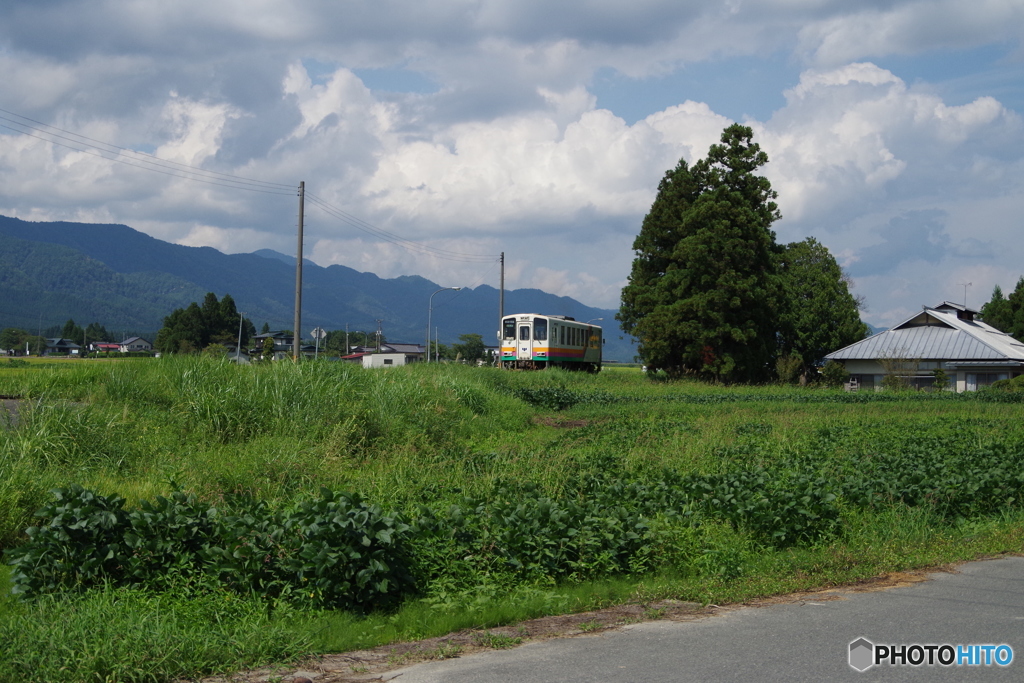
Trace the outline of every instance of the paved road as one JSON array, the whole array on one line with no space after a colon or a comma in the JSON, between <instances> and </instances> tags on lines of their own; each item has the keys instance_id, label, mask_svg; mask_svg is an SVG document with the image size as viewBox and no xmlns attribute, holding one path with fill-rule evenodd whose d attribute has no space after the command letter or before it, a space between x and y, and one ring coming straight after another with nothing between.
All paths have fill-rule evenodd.
<instances>
[{"instance_id":1,"label":"paved road","mask_svg":"<svg viewBox=\"0 0 1024 683\"><path fill-rule=\"evenodd\" d=\"M595 635L533 643L512 650L489 651L457 659L414 665L385 675L399 683L556 682L713 681L830 681L981 680L1024 681L1024 558L1011 557L965 564L955 574L937 573L928 581L878 592L845 594L842 600L777 605L731 611L718 616L690 622L651 622ZM859 673L848 664L849 644L862 636L875 644L1008 644L1014 652L1009 666L901 666L877 665Z\"/></svg>"}]
</instances>

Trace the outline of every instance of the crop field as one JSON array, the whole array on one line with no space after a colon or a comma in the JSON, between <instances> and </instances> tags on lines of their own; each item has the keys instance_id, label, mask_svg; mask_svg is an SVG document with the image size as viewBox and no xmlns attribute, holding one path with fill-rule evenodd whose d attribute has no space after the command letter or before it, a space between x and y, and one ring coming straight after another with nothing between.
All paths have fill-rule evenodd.
<instances>
[{"instance_id":1,"label":"crop field","mask_svg":"<svg viewBox=\"0 0 1024 683\"><path fill-rule=\"evenodd\" d=\"M0 365L0 395L21 397L16 415L0 412L0 543L6 562L0 577L0 681L167 681L409 639L630 601L643 603L667 597L716 604L866 579L892 572L1024 549L1024 392L970 394L864 393L793 387L715 387L689 382L654 382L635 369L609 369L595 376L554 371L519 373L446 364L370 370L332 361L239 366L204 358L182 357L151 360Z\"/></svg>"}]
</instances>

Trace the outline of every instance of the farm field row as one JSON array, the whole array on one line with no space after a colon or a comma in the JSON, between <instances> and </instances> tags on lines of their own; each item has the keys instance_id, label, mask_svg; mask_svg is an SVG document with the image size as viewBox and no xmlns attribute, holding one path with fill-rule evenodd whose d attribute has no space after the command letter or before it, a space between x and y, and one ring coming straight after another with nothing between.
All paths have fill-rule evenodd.
<instances>
[{"instance_id":1,"label":"farm field row","mask_svg":"<svg viewBox=\"0 0 1024 683\"><path fill-rule=\"evenodd\" d=\"M718 603L867 578L883 573L1024 548L1024 421L1014 395L851 394L793 387L710 387L690 382L653 383L634 369L617 369L594 376L559 372L519 373L460 366L413 366L378 372L329 362L241 367L202 358L165 358L149 361L0 368L0 394L24 397L17 424L4 430L0 444L0 542L15 565L6 581L31 601L8 596L0 605L0 635L14 643L0 659L0 680L32 680L28 665L56 680L84 680L106 666L121 680L162 680L286 659L315 651L336 651L624 601L672 598ZM172 641L137 642L119 654L82 658L75 666L38 645L55 634L25 623L46 623L46 610L69 612ZM140 654L162 649L194 652L173 670ZM138 626L152 613L178 615L158 629ZM90 652L89 629L82 627L78 652Z\"/></svg>"}]
</instances>

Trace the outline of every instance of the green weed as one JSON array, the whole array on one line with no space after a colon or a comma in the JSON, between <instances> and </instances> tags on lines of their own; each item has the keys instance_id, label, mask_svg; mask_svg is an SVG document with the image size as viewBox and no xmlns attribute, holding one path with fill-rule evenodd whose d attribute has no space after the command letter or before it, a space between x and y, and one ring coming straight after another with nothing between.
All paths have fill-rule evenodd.
<instances>
[{"instance_id":1,"label":"green weed","mask_svg":"<svg viewBox=\"0 0 1024 683\"><path fill-rule=\"evenodd\" d=\"M414 366L379 373L335 362L238 366L202 358L164 358L126 363L56 363L0 372L0 393L29 397L19 424L0 427L0 545L19 561L14 584L42 597L33 602L0 601L3 625L38 604L92 610L84 596L133 594L140 614L180 595L183 577L195 589L244 601L255 590L265 610L292 610L285 634L315 649L353 649L471 628L486 629L545 614L592 609L617 602L669 598L718 603L870 577L885 572L1024 547L1020 532L1024 483L1024 428L1017 399L992 394L858 394L794 387L709 387L692 382L649 382L639 372L519 373L461 366ZM76 487L78 506L58 511L50 490ZM57 635L28 630L41 644ZM222 618L212 602L203 619ZM89 652L86 632L71 635Z\"/></svg>"}]
</instances>

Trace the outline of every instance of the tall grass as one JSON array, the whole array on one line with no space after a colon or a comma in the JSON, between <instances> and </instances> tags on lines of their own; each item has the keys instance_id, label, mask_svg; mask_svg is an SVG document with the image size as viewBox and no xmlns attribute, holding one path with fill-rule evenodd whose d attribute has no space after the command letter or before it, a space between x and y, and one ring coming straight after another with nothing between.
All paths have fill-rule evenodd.
<instances>
[{"instance_id":1,"label":"tall grass","mask_svg":"<svg viewBox=\"0 0 1024 683\"><path fill-rule=\"evenodd\" d=\"M1024 450L1024 422L1019 404L986 401L984 396L862 395L788 387L709 387L691 382L652 382L636 371L605 372L595 376L558 371L523 373L437 364L376 371L330 362L239 366L202 358L175 357L122 363L69 362L0 372L0 393L27 397L18 424L0 431L0 548L16 546L52 488L73 484L126 498L128 508L180 488L219 508L259 501L280 510L325 488L355 490L372 502L415 519L425 508L446 524L454 506L471 519L459 533L480 532L473 524L527 515L549 500L557 510L585 510L597 493L588 481L635 486L654 502L616 500L606 505L649 505L640 514L648 534L626 570L607 557L573 558L572 571L557 576L519 571L497 554L483 561L457 544L428 546L430 567L420 567L421 592L395 613L363 615L306 612L279 619L255 602L177 592L109 589L21 604L0 598L0 636L15 644L0 654L0 680L159 680L292 657L301 651L358 647L633 598L676 597L719 602L844 581L1021 546L1021 503L1001 500L975 510L963 495L945 508L916 493L914 480L895 470L909 463L952 488L954 472L935 472L929 463L1007 468L1005 480L1024 477L1016 464ZM748 512L716 516L713 505L690 517L658 508L658 494L669 500L669 483L687 475L726 486L736 472L763 472L774 493L808 477L839 497L822 505L836 513L835 524L816 536L776 544ZM860 498L850 481L873 487L876 475L897 482L884 498ZM59 636L46 628L61 610L71 618L64 650L43 646ZM192 670L170 669L160 651L187 653ZM124 648L100 652L101 638L124 643ZM94 637L85 626L91 620L110 625ZM226 619L236 621L239 631L225 631Z\"/></svg>"},{"instance_id":2,"label":"tall grass","mask_svg":"<svg viewBox=\"0 0 1024 683\"><path fill-rule=\"evenodd\" d=\"M181 592L150 593L144 589L97 589L80 595L45 596L26 604L7 607L0 620L0 683L74 683L85 681L135 682L166 681L232 671L273 661L285 662L310 651L311 637L295 626L300 618L295 613L269 612L266 604L255 598Z\"/></svg>"}]
</instances>

